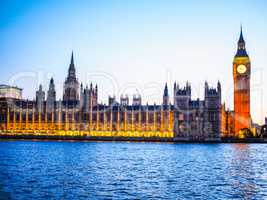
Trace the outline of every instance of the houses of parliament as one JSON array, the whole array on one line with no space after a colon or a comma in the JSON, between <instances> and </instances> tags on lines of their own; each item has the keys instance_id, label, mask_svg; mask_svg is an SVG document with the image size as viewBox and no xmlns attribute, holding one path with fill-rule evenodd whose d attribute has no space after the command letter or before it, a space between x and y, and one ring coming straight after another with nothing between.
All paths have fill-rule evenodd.
<instances>
[{"instance_id":1,"label":"houses of parliament","mask_svg":"<svg viewBox=\"0 0 267 200\"><path fill-rule=\"evenodd\" d=\"M142 98L139 94L133 95L131 102L128 95L122 95L118 101L115 97L109 97L108 104L99 103L98 94L101 92L96 84L84 85L78 82L73 52L64 85L62 100L57 100L55 86L53 78L51 78L48 91L44 91L41 84L36 92L35 100L27 100L22 98L22 89L16 87L5 85L0 85L0 130L1 134L23 134L73 136L104 137L144 137L173 138L179 140L214 140L218 141L222 137L238 137L241 130L250 129L252 122L250 114L250 81L251 65L249 57L246 51L245 42L241 28L237 51L233 63L234 97L234 111L227 110L225 104L221 102L221 85L219 81L215 87L211 87L206 81L203 91L204 95L204 100L196 99L192 99L191 94L191 85L187 81L184 86L174 83L172 102L170 100L169 89L167 84L163 87L161 104L142 104Z\"/></svg>"}]
</instances>

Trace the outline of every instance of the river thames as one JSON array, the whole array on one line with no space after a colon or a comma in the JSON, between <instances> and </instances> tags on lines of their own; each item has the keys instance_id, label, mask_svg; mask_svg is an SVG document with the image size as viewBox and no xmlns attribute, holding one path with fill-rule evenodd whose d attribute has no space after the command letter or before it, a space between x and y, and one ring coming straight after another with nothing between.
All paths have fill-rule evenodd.
<instances>
[{"instance_id":1,"label":"river thames","mask_svg":"<svg viewBox=\"0 0 267 200\"><path fill-rule=\"evenodd\" d=\"M0 141L0 199L130 199L267 199L267 144L183 144L161 143L93 142L42 141Z\"/></svg>"}]
</instances>

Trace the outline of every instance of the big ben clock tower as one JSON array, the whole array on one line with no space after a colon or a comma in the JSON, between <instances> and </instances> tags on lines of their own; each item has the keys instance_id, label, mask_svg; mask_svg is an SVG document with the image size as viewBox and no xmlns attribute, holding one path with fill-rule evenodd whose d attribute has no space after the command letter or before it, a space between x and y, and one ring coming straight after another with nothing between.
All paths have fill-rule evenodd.
<instances>
[{"instance_id":1,"label":"big ben clock tower","mask_svg":"<svg viewBox=\"0 0 267 200\"><path fill-rule=\"evenodd\" d=\"M234 125L235 135L237 135L240 130L244 128L249 128L251 127L250 104L250 83L251 65L249 57L246 51L245 42L243 36L242 29L241 27L240 39L239 37L237 53L234 58L233 65L234 90Z\"/></svg>"}]
</instances>

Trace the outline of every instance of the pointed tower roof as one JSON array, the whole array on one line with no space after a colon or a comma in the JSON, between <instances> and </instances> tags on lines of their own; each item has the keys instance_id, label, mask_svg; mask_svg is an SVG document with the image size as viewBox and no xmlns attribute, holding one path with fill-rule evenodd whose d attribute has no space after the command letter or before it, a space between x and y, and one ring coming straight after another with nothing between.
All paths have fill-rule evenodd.
<instances>
[{"instance_id":1,"label":"pointed tower roof","mask_svg":"<svg viewBox=\"0 0 267 200\"><path fill-rule=\"evenodd\" d=\"M168 87L166 82L164 90L164 96L168 96Z\"/></svg>"},{"instance_id":2,"label":"pointed tower roof","mask_svg":"<svg viewBox=\"0 0 267 200\"><path fill-rule=\"evenodd\" d=\"M71 59L71 65L74 65L74 59L73 52L72 50Z\"/></svg>"},{"instance_id":3,"label":"pointed tower roof","mask_svg":"<svg viewBox=\"0 0 267 200\"><path fill-rule=\"evenodd\" d=\"M68 75L67 79L76 79L76 72L74 62L74 57L73 52L72 50L71 59L71 60L68 71Z\"/></svg>"},{"instance_id":4,"label":"pointed tower roof","mask_svg":"<svg viewBox=\"0 0 267 200\"><path fill-rule=\"evenodd\" d=\"M247 55L245 44L246 46L245 41L243 35L242 25L241 27L240 34L238 42L238 47L237 52L235 56L236 57L248 57L248 53Z\"/></svg>"},{"instance_id":5,"label":"pointed tower roof","mask_svg":"<svg viewBox=\"0 0 267 200\"><path fill-rule=\"evenodd\" d=\"M54 84L54 81L53 77L51 77L50 82L50 84Z\"/></svg>"},{"instance_id":6,"label":"pointed tower roof","mask_svg":"<svg viewBox=\"0 0 267 200\"><path fill-rule=\"evenodd\" d=\"M245 43L245 39L244 41L243 35L242 26L241 27L240 36L238 42L239 43Z\"/></svg>"},{"instance_id":7,"label":"pointed tower roof","mask_svg":"<svg viewBox=\"0 0 267 200\"><path fill-rule=\"evenodd\" d=\"M75 71L74 59L73 50L71 56L71 60L70 64L69 69L74 69Z\"/></svg>"}]
</instances>

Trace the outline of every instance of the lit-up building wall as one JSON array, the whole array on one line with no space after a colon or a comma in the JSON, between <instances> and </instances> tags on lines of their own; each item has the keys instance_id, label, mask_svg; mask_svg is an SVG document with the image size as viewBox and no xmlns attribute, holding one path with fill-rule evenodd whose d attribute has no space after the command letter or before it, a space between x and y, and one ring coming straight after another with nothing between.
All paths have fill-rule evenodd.
<instances>
[{"instance_id":1,"label":"lit-up building wall","mask_svg":"<svg viewBox=\"0 0 267 200\"><path fill-rule=\"evenodd\" d=\"M108 105L98 103L98 86L91 83L89 86L80 85L76 76L73 53L68 71L67 77L64 83L63 94L63 100L57 100L54 81L51 77L48 92L43 91L41 84L36 93L36 97L34 101L25 100L16 98L8 98L4 97L0 98L0 129L2 134L24 134L47 135L79 136L116 137L149 137L190 139L199 140L220 138L221 126L221 86L218 81L217 88L210 88L206 82L205 86L205 96L204 100L191 100L191 87L188 82L185 88L180 88L175 82L174 87L174 104L171 104L167 84L164 86L162 103L157 105L142 104L142 97L138 94L133 96L131 106L128 95L121 95L119 104L114 97L109 97L108 101Z\"/></svg>"},{"instance_id":2,"label":"lit-up building wall","mask_svg":"<svg viewBox=\"0 0 267 200\"><path fill-rule=\"evenodd\" d=\"M79 104L67 104L64 102L57 102L55 109L51 112L37 112L36 102L30 101L5 101L1 100L1 107L6 109L1 113L5 113L1 119L1 129L10 133L43 134L75 135L98 136L114 136L137 137L173 137L173 109L170 104L165 106L151 105L129 105L125 106L121 105L103 105L101 104L91 107L88 112L80 108Z\"/></svg>"}]
</instances>

